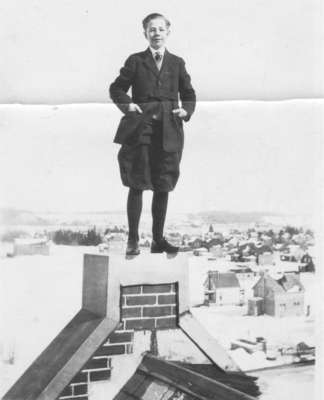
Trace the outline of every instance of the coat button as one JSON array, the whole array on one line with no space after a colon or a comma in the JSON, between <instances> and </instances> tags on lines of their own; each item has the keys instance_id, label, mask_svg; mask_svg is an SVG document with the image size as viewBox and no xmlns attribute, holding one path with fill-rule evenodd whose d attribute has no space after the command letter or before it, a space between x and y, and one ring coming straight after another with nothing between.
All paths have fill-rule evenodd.
<instances>
[{"instance_id":1,"label":"coat button","mask_svg":"<svg viewBox=\"0 0 324 400\"><path fill-rule=\"evenodd\" d=\"M158 81L158 85L159 87L162 86L162 82L160 81Z\"/></svg>"}]
</instances>

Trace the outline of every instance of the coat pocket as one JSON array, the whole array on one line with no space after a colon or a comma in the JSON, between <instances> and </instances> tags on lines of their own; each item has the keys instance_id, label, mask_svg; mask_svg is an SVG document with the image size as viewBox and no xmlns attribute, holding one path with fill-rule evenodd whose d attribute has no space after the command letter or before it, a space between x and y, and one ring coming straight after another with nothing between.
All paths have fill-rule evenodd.
<instances>
[{"instance_id":1,"label":"coat pocket","mask_svg":"<svg viewBox=\"0 0 324 400\"><path fill-rule=\"evenodd\" d=\"M183 129L183 122L182 118L181 118L177 115L172 113L172 118L175 125L178 129L182 131Z\"/></svg>"},{"instance_id":2,"label":"coat pocket","mask_svg":"<svg viewBox=\"0 0 324 400\"><path fill-rule=\"evenodd\" d=\"M126 143L132 144L130 143L136 142L137 136L136 132L137 132L139 125L143 119L143 115L136 112L127 112L121 119L119 124L117 130L114 140L115 143L123 144Z\"/></svg>"}]
</instances>

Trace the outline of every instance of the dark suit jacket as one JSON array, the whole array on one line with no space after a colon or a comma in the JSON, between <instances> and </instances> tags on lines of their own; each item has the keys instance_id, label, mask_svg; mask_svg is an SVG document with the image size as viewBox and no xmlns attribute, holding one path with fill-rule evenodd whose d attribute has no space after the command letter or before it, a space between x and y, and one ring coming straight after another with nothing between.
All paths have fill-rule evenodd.
<instances>
[{"instance_id":1,"label":"dark suit jacket","mask_svg":"<svg viewBox=\"0 0 324 400\"><path fill-rule=\"evenodd\" d=\"M147 128L147 122L151 120L158 106L161 112L163 125L163 147L166 152L182 151L184 139L183 126L183 120L173 114L172 110L179 107L179 97L183 108L189 113L184 120L188 121L195 109L196 97L195 92L192 86L190 77L186 70L184 59L165 51L160 72L157 68L150 49L131 55L120 70L120 74L110 86L110 95L113 101L124 114L121 120L114 139L115 143L125 144L140 143ZM128 112L128 105L132 102L138 104L144 113ZM130 87L133 89L131 98L127 93Z\"/></svg>"}]
</instances>

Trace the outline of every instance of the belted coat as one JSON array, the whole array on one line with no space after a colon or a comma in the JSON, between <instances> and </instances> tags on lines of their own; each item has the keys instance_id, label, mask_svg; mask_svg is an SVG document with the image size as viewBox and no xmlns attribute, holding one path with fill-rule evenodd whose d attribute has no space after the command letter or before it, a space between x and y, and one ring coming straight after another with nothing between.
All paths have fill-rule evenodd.
<instances>
[{"instance_id":1,"label":"belted coat","mask_svg":"<svg viewBox=\"0 0 324 400\"><path fill-rule=\"evenodd\" d=\"M127 144L141 143L147 127L147 122L151 120L159 106L162 120L163 149L168 152L182 151L184 141L183 120L188 121L195 110L196 98L195 92L191 84L191 79L185 68L185 63L183 59L165 50L160 71L157 67L149 47L144 51L130 55L121 69L119 75L109 88L111 99L124 114L121 119L114 139L114 143ZM182 119L171 111L179 107L179 99L182 106L187 112L187 116ZM143 114L128 111L129 103L136 103L143 110ZM131 87L132 91L131 97L127 92Z\"/></svg>"}]
</instances>

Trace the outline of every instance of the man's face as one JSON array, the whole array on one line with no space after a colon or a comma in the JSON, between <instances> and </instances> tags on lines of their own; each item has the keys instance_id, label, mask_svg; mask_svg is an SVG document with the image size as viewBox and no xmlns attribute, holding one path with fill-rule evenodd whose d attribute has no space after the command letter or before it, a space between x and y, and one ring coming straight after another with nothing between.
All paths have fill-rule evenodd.
<instances>
[{"instance_id":1,"label":"man's face","mask_svg":"<svg viewBox=\"0 0 324 400\"><path fill-rule=\"evenodd\" d=\"M157 50L158 49L165 46L166 41L167 37L169 34L169 29L167 28L165 20L162 18L155 18L149 22L145 31L144 34L149 43L149 44L152 48Z\"/></svg>"}]
</instances>

